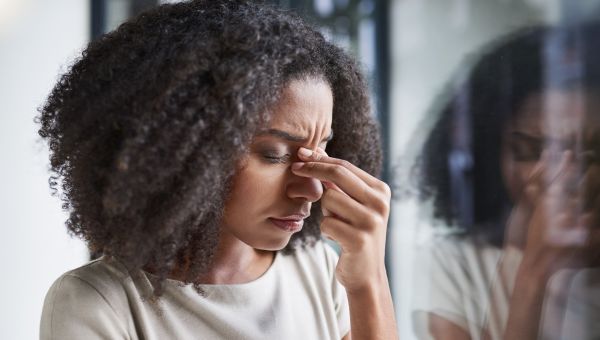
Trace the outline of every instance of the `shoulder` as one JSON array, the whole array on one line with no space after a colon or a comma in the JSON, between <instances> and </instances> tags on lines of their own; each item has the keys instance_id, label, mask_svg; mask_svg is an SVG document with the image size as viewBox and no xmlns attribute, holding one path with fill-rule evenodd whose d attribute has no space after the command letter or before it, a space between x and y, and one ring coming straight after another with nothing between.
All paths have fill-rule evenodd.
<instances>
[{"instance_id":1,"label":"shoulder","mask_svg":"<svg viewBox=\"0 0 600 340\"><path fill-rule=\"evenodd\" d=\"M483 301L484 294L495 276L496 266L502 255L502 250L492 245L479 242L469 237L455 236L434 237L426 243L418 246L418 250L415 259L413 282L417 290L424 293L414 295L413 302L421 308L431 308L436 307L462 311L464 305L465 296L473 297L472 301Z\"/></svg>"},{"instance_id":2,"label":"shoulder","mask_svg":"<svg viewBox=\"0 0 600 340\"><path fill-rule=\"evenodd\" d=\"M102 258L92 261L80 267L65 273L56 280L49 291L55 294L77 294L79 298L84 298L86 294L101 297L112 308L116 310L120 309L116 302L122 301L125 293L124 287L133 280L125 268L121 264L116 261L102 257Z\"/></svg>"},{"instance_id":3,"label":"shoulder","mask_svg":"<svg viewBox=\"0 0 600 340\"><path fill-rule=\"evenodd\" d=\"M117 338L121 335L125 334L126 306L127 297L123 286L128 277L125 273L105 259L100 259L65 273L58 278L49 289L44 302L40 331L40 339L55 339L62 338L67 339L81 337L86 334L91 334L103 328L102 335Z\"/></svg>"},{"instance_id":4,"label":"shoulder","mask_svg":"<svg viewBox=\"0 0 600 340\"><path fill-rule=\"evenodd\" d=\"M496 265L502 254L502 250L492 245L480 242L472 238L459 235L436 236L417 247L416 262L414 266L413 284L416 292L411 298L413 326L417 334L429 334L429 313L433 313L461 327L466 330L470 330L470 325L481 325L484 317L488 288L493 279Z\"/></svg>"},{"instance_id":5,"label":"shoulder","mask_svg":"<svg viewBox=\"0 0 600 340\"><path fill-rule=\"evenodd\" d=\"M426 261L425 265L439 265L443 267L450 266L468 267L473 265L473 261L487 265L492 265L496 263L500 257L502 253L501 249L485 242L477 240L471 237L459 235L450 235L448 236L440 236L434 237L426 242L417 246L417 252L419 261Z\"/></svg>"}]
</instances>

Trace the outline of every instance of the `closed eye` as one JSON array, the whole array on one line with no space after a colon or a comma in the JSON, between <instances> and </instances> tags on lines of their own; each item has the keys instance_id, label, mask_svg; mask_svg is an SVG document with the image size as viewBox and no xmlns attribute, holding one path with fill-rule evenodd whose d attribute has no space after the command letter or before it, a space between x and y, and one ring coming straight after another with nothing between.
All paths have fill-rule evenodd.
<instances>
[{"instance_id":1,"label":"closed eye","mask_svg":"<svg viewBox=\"0 0 600 340\"><path fill-rule=\"evenodd\" d=\"M543 143L541 139L533 136L528 135L518 132L513 132L511 135L511 141L510 145L513 156L517 161L537 161L541 154L543 147Z\"/></svg>"},{"instance_id":2,"label":"closed eye","mask_svg":"<svg viewBox=\"0 0 600 340\"><path fill-rule=\"evenodd\" d=\"M268 162L274 164L282 164L287 163L291 160L291 155L289 154L281 155L266 153L261 156Z\"/></svg>"}]
</instances>

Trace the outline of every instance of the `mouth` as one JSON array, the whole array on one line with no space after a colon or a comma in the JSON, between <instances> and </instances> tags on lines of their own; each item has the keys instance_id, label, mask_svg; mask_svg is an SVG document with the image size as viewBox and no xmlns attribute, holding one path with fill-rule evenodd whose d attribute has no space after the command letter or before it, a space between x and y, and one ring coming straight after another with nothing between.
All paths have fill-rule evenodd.
<instances>
[{"instance_id":1,"label":"mouth","mask_svg":"<svg viewBox=\"0 0 600 340\"><path fill-rule=\"evenodd\" d=\"M291 215L283 217L276 217L278 218L272 217L268 220L275 225L275 226L284 231L292 233L300 231L302 228L304 223L304 219L308 217L308 214L294 214L296 215Z\"/></svg>"}]
</instances>

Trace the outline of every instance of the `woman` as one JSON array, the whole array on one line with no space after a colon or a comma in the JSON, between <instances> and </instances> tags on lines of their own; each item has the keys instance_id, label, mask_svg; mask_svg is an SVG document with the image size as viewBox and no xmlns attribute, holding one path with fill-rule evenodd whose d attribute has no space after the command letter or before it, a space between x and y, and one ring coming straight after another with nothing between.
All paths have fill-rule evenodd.
<instances>
[{"instance_id":1,"label":"woman","mask_svg":"<svg viewBox=\"0 0 600 340\"><path fill-rule=\"evenodd\" d=\"M290 13L248 1L206 1L166 4L142 14L89 45L81 57L59 81L41 110L39 134L47 140L51 151L51 185L59 194L70 214L67 224L69 231L85 240L92 251L103 255L99 259L61 276L50 289L45 301L41 324L41 339L259 339L339 339L396 338L395 322L383 258L390 192L386 185L369 173L379 172L381 157L377 127L369 110L366 85L354 61L305 22ZM320 232L339 243L343 251L340 258L321 241Z\"/></svg>"},{"instance_id":2,"label":"woman","mask_svg":"<svg viewBox=\"0 0 600 340\"><path fill-rule=\"evenodd\" d=\"M591 339L600 336L597 326L598 286L587 282L599 273L588 269L598 265L598 215L600 167L597 160L600 131L600 82L599 47L600 25L589 24L573 27L542 27L525 29L493 43L466 76L462 75L453 85L452 93L423 149L420 183L422 198L432 200L435 216L449 225L460 227L461 233L437 239L419 258L424 262L418 267L429 269L418 273L420 283L413 314L417 332L423 338L446 339Z\"/></svg>"}]
</instances>

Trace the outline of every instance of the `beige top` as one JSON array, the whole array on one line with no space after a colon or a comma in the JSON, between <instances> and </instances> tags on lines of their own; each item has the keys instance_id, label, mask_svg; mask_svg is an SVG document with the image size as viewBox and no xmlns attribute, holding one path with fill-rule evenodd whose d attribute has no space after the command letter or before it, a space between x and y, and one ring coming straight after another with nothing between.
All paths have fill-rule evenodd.
<instances>
[{"instance_id":1,"label":"beige top","mask_svg":"<svg viewBox=\"0 0 600 340\"><path fill-rule=\"evenodd\" d=\"M298 250L293 256L277 253L271 267L259 278L249 283L225 285L203 285L207 297L202 297L189 285L182 285L179 281L167 280L164 293L157 307L142 299L152 288L145 273L133 279L121 264L113 260L101 258L62 275L51 287L44 302L40 330L40 339L149 339L329 339L341 339L350 329L349 310L345 290L334 276L338 255L327 245L320 240L315 246Z\"/></svg>"},{"instance_id":2,"label":"beige top","mask_svg":"<svg viewBox=\"0 0 600 340\"><path fill-rule=\"evenodd\" d=\"M461 327L469 334L472 340L481 340L484 328L492 340L502 339L508 318L510 297L514 289L514 283L523 254L514 247L499 248L467 238L449 236L434 240L420 249L415 268L415 292L412 303L412 312L414 331L419 339L433 339L428 328L428 313L433 313L446 319ZM540 322L540 339L549 340L583 340L600 339L600 324L597 319L600 314L600 268L589 268L588 269L562 270L553 275L546 288ZM499 275L498 268L500 261L504 262L505 275Z\"/></svg>"},{"instance_id":3,"label":"beige top","mask_svg":"<svg viewBox=\"0 0 600 340\"><path fill-rule=\"evenodd\" d=\"M481 332L486 322L486 313L489 307L491 285L496 279L497 265L502 255L501 249L492 246L478 244L470 240L457 237L448 236L434 239L420 248L416 257L414 278L415 292L412 301L412 319L415 333L419 339L433 339L429 332L428 323L428 313L433 313L442 317L461 327L468 332L473 340L481 340ZM506 315L506 302L495 306L501 309L499 315Z\"/></svg>"}]
</instances>

